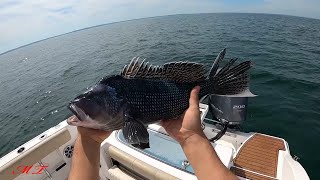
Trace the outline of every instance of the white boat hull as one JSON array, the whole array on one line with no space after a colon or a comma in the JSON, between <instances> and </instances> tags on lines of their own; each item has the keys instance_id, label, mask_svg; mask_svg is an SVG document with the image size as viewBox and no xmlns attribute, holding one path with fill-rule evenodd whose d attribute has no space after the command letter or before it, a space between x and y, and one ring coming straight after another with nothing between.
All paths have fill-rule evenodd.
<instances>
[{"instance_id":1,"label":"white boat hull","mask_svg":"<svg viewBox=\"0 0 320 180\"><path fill-rule=\"evenodd\" d=\"M77 135L77 130L75 126L70 126L64 121L49 129L6 155L0 159L0 179L30 179L34 180L53 179L67 179L69 174L71 162L72 148L75 142ZM101 145L101 161L100 176L102 180L113 179L138 179L142 177L149 179L197 179L193 173L183 170L184 166L178 168L145 153L139 150L135 149L120 141L117 136L117 132L113 132ZM231 132L227 131L225 135L219 140L212 144L221 160L226 167L230 168L234 166L234 160L241 148L255 133L246 133L235 131ZM287 143L284 139L278 138L284 141L285 149L279 151L278 156L277 171L275 179L286 180L308 180L309 178L306 172L299 162L295 161L290 154L289 148ZM208 138L215 136L218 131L214 125L206 124L204 131ZM165 132L163 128L156 124L150 124L149 130L164 136ZM22 152L18 153L20 148L25 148ZM241 180L246 178L238 176ZM252 172L255 174L260 175L258 172ZM169 136L166 137L170 140ZM41 172L38 171L42 168Z\"/></svg>"}]
</instances>

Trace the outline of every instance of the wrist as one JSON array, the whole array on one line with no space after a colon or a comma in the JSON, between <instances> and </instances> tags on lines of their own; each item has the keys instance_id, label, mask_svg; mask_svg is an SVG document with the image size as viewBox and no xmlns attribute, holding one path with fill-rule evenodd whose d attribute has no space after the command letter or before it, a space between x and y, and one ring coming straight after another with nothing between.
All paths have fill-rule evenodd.
<instances>
[{"instance_id":1,"label":"wrist","mask_svg":"<svg viewBox=\"0 0 320 180\"><path fill-rule=\"evenodd\" d=\"M85 144L93 145L93 146L97 145L100 146L101 142L98 141L88 136L78 133L78 138L82 143L82 144L86 143Z\"/></svg>"},{"instance_id":2,"label":"wrist","mask_svg":"<svg viewBox=\"0 0 320 180\"><path fill-rule=\"evenodd\" d=\"M99 144L100 144L108 137L109 137L112 132L113 131L105 131L93 129L86 128L80 127L78 127L78 136L82 138L84 140L89 142L93 142L93 141Z\"/></svg>"},{"instance_id":3,"label":"wrist","mask_svg":"<svg viewBox=\"0 0 320 180\"><path fill-rule=\"evenodd\" d=\"M184 137L179 140L179 142L182 147L189 144L194 144L194 142L208 141L205 135L202 131L197 133L192 131L187 133L186 133Z\"/></svg>"}]
</instances>

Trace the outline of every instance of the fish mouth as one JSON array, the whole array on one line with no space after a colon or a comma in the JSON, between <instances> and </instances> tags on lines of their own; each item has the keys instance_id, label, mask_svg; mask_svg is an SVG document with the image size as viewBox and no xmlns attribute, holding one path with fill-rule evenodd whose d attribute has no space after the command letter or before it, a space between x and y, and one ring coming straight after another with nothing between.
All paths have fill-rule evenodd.
<instances>
[{"instance_id":1,"label":"fish mouth","mask_svg":"<svg viewBox=\"0 0 320 180\"><path fill-rule=\"evenodd\" d=\"M75 104L71 103L70 103L68 107L71 112L77 117L77 119L76 121L74 117L73 120L74 122L78 121L82 121L84 120L80 117L83 115L85 115L85 114L81 108L78 108Z\"/></svg>"}]
</instances>

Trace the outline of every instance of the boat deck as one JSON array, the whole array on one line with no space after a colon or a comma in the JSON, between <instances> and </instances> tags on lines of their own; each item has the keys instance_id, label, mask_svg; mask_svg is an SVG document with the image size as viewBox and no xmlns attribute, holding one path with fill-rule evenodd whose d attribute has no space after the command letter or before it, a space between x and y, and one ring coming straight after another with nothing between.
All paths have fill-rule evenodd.
<instances>
[{"instance_id":1,"label":"boat deck","mask_svg":"<svg viewBox=\"0 0 320 180\"><path fill-rule=\"evenodd\" d=\"M285 150L284 140L273 137L260 134L255 134L249 139L245 143L241 148L233 161L235 165L230 169L237 175L245 178L252 179L263 180L276 179L277 174L278 156L279 150Z\"/></svg>"},{"instance_id":2,"label":"boat deck","mask_svg":"<svg viewBox=\"0 0 320 180\"><path fill-rule=\"evenodd\" d=\"M101 180L118 179L165 179L186 179L195 180L191 165L186 160L179 144L166 135L159 125L154 124L147 129L154 132L154 136L150 136L150 144L156 151L157 143L161 148L157 152L150 149L141 150L134 148L130 145L124 144L117 134L121 131L114 131L101 145L101 150L99 175ZM288 150L288 145L283 139L255 133L236 132L228 132L218 141L213 144L217 154L226 167L230 167L241 179L248 178L246 179L271 180L278 179L289 180L293 179L310 180L307 174L301 165L292 158ZM70 152L76 141L78 132L76 126L69 126L65 120L56 126L51 128L35 137L26 143L18 147L14 150L0 159L0 179L46 180L57 179L67 179L71 168L72 160ZM213 137L216 133L206 124L207 136ZM33 174L38 172L39 167L45 167L41 174ZM25 148L22 152L18 152L21 148ZM21 170L21 165L25 170L27 167L27 171Z\"/></svg>"}]
</instances>

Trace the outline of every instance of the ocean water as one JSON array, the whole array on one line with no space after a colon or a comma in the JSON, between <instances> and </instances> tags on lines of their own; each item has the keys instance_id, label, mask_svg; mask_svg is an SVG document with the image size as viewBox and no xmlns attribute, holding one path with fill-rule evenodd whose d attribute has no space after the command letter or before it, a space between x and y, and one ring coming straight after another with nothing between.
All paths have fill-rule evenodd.
<instances>
[{"instance_id":1,"label":"ocean water","mask_svg":"<svg viewBox=\"0 0 320 180\"><path fill-rule=\"evenodd\" d=\"M119 73L123 66L135 56L142 56L154 64L180 60L193 61L206 64L209 69L211 64L218 52L227 47L226 59L237 57L243 60L251 59L254 65L251 71L251 89L258 97L250 99L248 118L243 127L245 131L254 131L281 137L287 140L290 146L291 154L300 157L299 161L306 169L312 180L320 175L315 163L320 162L320 157L317 152L320 147L320 107L319 103L320 95L320 20L288 16L257 14L198 14L196 15L181 15L158 17L121 22L94 27L62 35L38 42L0 55L0 157L42 132L58 123L71 115L66 106L70 100L103 77L110 74Z\"/></svg>"}]
</instances>

